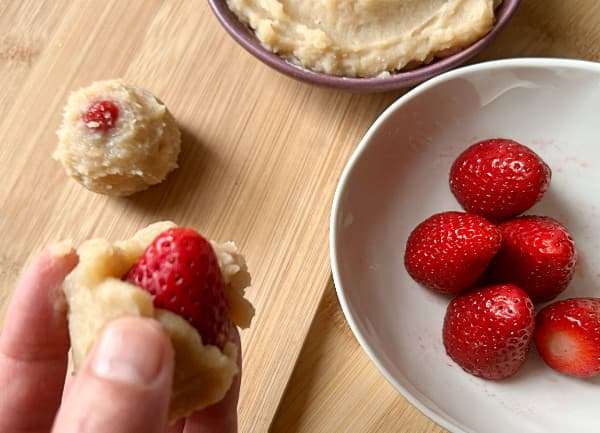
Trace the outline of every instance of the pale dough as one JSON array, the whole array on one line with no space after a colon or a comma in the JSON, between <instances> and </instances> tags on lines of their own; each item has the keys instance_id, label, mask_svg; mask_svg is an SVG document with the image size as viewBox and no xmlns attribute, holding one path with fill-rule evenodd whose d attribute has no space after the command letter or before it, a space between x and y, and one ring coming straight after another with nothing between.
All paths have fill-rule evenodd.
<instances>
[{"instance_id":1,"label":"pale dough","mask_svg":"<svg viewBox=\"0 0 600 433\"><path fill-rule=\"evenodd\" d=\"M160 322L170 336L175 352L175 373L169 419L175 420L221 400L229 388L238 371L236 346L228 342L222 352L217 346L203 345L200 334L185 320L172 312L154 308L150 293L120 279L130 269L147 247L159 234L176 225L170 222L159 222L141 230L128 240L111 243L103 239L95 239L84 242L78 249L79 263L65 281L64 289L69 307L69 327L75 370L80 365L104 327L110 321L123 316L135 316L152 317ZM232 242L222 244L211 242L217 256L226 286L226 293L230 308L230 318L235 325L248 328L255 310L244 296L244 291L250 284L250 276L244 259Z\"/></svg>"},{"instance_id":2,"label":"pale dough","mask_svg":"<svg viewBox=\"0 0 600 433\"><path fill-rule=\"evenodd\" d=\"M350 77L367 77L400 70L407 66L431 61L436 55L451 52L471 44L489 32L495 22L494 7L500 2L496 0L356 0L227 0L230 9L254 30L258 38L266 48L302 66L319 72Z\"/></svg>"},{"instance_id":3,"label":"pale dough","mask_svg":"<svg viewBox=\"0 0 600 433\"><path fill-rule=\"evenodd\" d=\"M59 143L52 157L62 163L68 175L92 191L113 196L126 196L145 189L164 180L168 173L176 168L181 145L180 132L173 117L165 105L148 91L125 83L121 80L108 80L94 83L87 87L72 93L64 110L62 124L58 132ZM119 116L114 127L107 131L91 130L83 119L83 115L94 102L108 100L115 103L119 109Z\"/></svg>"}]
</instances>

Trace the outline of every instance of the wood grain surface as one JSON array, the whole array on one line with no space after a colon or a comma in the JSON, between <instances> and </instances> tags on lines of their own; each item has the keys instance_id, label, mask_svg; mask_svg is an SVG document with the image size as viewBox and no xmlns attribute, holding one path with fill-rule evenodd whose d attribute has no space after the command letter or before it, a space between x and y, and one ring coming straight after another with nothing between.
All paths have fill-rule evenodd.
<instances>
[{"instance_id":1,"label":"wood grain surface","mask_svg":"<svg viewBox=\"0 0 600 433\"><path fill-rule=\"evenodd\" d=\"M327 241L329 208L336 182L350 153L373 120L400 94L356 95L312 87L288 79L267 68L238 47L219 26L203 0L47 0L0 0L0 166L2 170L0 201L0 318L22 266L46 243L69 237L77 242L95 236L119 239L156 220L167 219L195 227L216 240L235 240L246 255L255 280L249 295L259 311L253 328L243 333L244 376L240 406L241 432L266 432L271 424L274 432L443 432L413 408L382 379L356 343L342 317L330 281ZM157 93L176 116L184 134L180 167L165 183L126 200L94 195L67 178L51 157L62 107L70 91L98 79L120 77ZM478 60L516 56L556 56L595 59L600 55L600 4L594 0L525 0L515 19L498 41Z\"/></svg>"}]
</instances>

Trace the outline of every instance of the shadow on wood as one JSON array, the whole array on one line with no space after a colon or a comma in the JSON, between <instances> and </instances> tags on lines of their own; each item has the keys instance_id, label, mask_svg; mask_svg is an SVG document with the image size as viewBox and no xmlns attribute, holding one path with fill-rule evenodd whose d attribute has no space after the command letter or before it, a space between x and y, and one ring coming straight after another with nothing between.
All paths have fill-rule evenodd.
<instances>
[{"instance_id":1,"label":"shadow on wood","mask_svg":"<svg viewBox=\"0 0 600 433\"><path fill-rule=\"evenodd\" d=\"M212 170L226 170L225 165L219 163L217 155L207 146L187 127L179 125L182 135L181 152L178 159L179 168L170 173L165 181L142 192L122 199L142 211L154 213L161 212L166 218L184 208L186 200L192 200L197 199L196 191L201 191L207 178L204 174L208 167Z\"/></svg>"}]
</instances>

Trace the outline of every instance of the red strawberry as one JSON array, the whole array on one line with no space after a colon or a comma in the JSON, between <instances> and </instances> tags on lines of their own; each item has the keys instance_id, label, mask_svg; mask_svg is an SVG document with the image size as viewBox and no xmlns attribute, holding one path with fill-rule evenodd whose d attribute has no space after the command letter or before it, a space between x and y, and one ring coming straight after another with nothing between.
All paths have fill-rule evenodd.
<instances>
[{"instance_id":1,"label":"red strawberry","mask_svg":"<svg viewBox=\"0 0 600 433\"><path fill-rule=\"evenodd\" d=\"M600 374L600 299L588 298L578 298L559 301L548 306L538 313L536 321L535 340L538 351L543 360L552 368L562 373L573 376L585 378Z\"/></svg>"},{"instance_id":2,"label":"red strawberry","mask_svg":"<svg viewBox=\"0 0 600 433\"><path fill-rule=\"evenodd\" d=\"M473 286L482 274L500 247L501 237L499 229L481 216L459 212L446 212L432 216L417 226L410 235L407 242L404 260L406 269L413 279L425 286L442 293L455 294Z\"/></svg>"},{"instance_id":3,"label":"red strawberry","mask_svg":"<svg viewBox=\"0 0 600 433\"><path fill-rule=\"evenodd\" d=\"M450 188L457 200L467 212L479 214L493 221L502 221L525 212L541 199L550 184L551 170L539 156L527 147L509 139L491 139L474 144L464 151L455 161L450 172Z\"/></svg>"},{"instance_id":4,"label":"red strawberry","mask_svg":"<svg viewBox=\"0 0 600 433\"><path fill-rule=\"evenodd\" d=\"M504 223L499 226L503 238L502 245L498 254L492 264L490 274L493 281L516 284L527 292L534 302L543 302L551 300L566 289L574 274L577 256L573 240L566 228L552 218L533 216L525 216Z\"/></svg>"},{"instance_id":5,"label":"red strawberry","mask_svg":"<svg viewBox=\"0 0 600 433\"><path fill-rule=\"evenodd\" d=\"M499 380L514 375L525 361L529 350L534 330L534 309L531 301L523 290L513 285L498 285L484 288L480 290L462 295L454 299L448 306L444 322L443 341L448 355L468 373L487 379Z\"/></svg>"},{"instance_id":6,"label":"red strawberry","mask_svg":"<svg viewBox=\"0 0 600 433\"><path fill-rule=\"evenodd\" d=\"M94 103L88 107L87 111L83 114L82 118L87 127L93 130L97 130L105 132L114 127L119 117L119 108L113 101L103 100Z\"/></svg>"},{"instance_id":7,"label":"red strawberry","mask_svg":"<svg viewBox=\"0 0 600 433\"><path fill-rule=\"evenodd\" d=\"M210 243L192 229L176 227L161 233L148 247L138 261L129 271L123 279L152 293L155 306L179 314L197 329L202 338L204 344L218 345L222 349L227 339L229 328L229 309L224 291L224 283L218 262Z\"/></svg>"}]
</instances>

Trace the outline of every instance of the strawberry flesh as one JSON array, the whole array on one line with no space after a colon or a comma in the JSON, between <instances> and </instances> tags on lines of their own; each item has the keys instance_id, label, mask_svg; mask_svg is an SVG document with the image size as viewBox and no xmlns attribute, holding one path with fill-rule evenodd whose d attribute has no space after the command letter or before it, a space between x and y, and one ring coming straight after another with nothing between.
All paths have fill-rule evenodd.
<instances>
[{"instance_id":1,"label":"strawberry flesh","mask_svg":"<svg viewBox=\"0 0 600 433\"><path fill-rule=\"evenodd\" d=\"M514 283L526 291L534 302L545 302L554 298L566 289L574 274L577 258L574 242L568 230L554 219L548 217L530 216L525 216L504 223L499 226L502 236L502 245L498 254L491 266L490 274L493 281L500 283Z\"/></svg>"},{"instance_id":2,"label":"strawberry flesh","mask_svg":"<svg viewBox=\"0 0 600 433\"><path fill-rule=\"evenodd\" d=\"M479 214L495 222L506 220L526 211L542 198L550 183L551 171L547 164L532 150L512 140L498 138L479 142L466 149L455 161L450 172L450 188L457 200L467 212Z\"/></svg>"},{"instance_id":3,"label":"strawberry flesh","mask_svg":"<svg viewBox=\"0 0 600 433\"><path fill-rule=\"evenodd\" d=\"M136 264L130 269L123 279L148 291L153 297L153 302L156 307L168 310L181 316L197 329L202 338L204 344L210 344L223 348L228 338L229 330L229 309L225 295L223 278L216 256L209 242L192 229L176 227L168 230L160 234L147 248Z\"/></svg>"},{"instance_id":4,"label":"strawberry flesh","mask_svg":"<svg viewBox=\"0 0 600 433\"><path fill-rule=\"evenodd\" d=\"M514 375L526 360L530 347L534 329L534 310L532 302L524 291L513 285L498 285L484 288L455 298L448 306L443 326L443 342L448 355L467 372L476 376L492 380L500 380Z\"/></svg>"},{"instance_id":5,"label":"strawberry flesh","mask_svg":"<svg viewBox=\"0 0 600 433\"><path fill-rule=\"evenodd\" d=\"M600 374L600 299L592 298L574 298L553 303L539 312L536 321L535 340L538 351L543 360L552 368L564 374L582 378L592 377Z\"/></svg>"},{"instance_id":6,"label":"strawberry flesh","mask_svg":"<svg viewBox=\"0 0 600 433\"><path fill-rule=\"evenodd\" d=\"M410 235L406 247L404 259L406 269L413 279L424 286L436 291L447 294L456 294L473 286L485 271L488 265L500 247L501 241L501 236L497 227L481 216L459 212L445 212L432 216L417 226Z\"/></svg>"},{"instance_id":7,"label":"strawberry flesh","mask_svg":"<svg viewBox=\"0 0 600 433\"><path fill-rule=\"evenodd\" d=\"M83 115L82 120L89 129L104 132L108 131L115 126L120 114L119 107L114 102L107 100L103 100L91 104Z\"/></svg>"}]
</instances>

